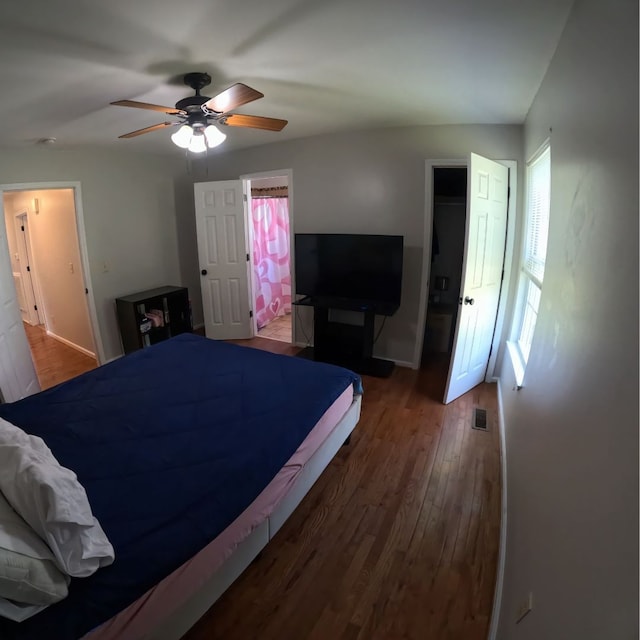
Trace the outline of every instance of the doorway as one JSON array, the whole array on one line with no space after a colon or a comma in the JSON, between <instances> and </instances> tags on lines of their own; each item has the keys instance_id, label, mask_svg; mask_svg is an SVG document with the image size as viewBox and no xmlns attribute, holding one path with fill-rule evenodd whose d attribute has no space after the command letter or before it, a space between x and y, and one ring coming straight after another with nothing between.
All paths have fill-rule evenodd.
<instances>
[{"instance_id":1,"label":"doorway","mask_svg":"<svg viewBox=\"0 0 640 640\"><path fill-rule=\"evenodd\" d=\"M429 369L437 372L443 390L449 368L459 305L458 300L462 278L465 237L467 190L467 166L459 167L433 167L432 240L427 309L424 331L423 347L420 364L421 369Z\"/></svg>"},{"instance_id":2,"label":"doorway","mask_svg":"<svg viewBox=\"0 0 640 640\"><path fill-rule=\"evenodd\" d=\"M251 291L251 303L253 311L254 335L264 338L292 343L290 231L289 188L289 177L285 175L277 176L270 175L262 177L253 177L247 181L247 226L251 259L251 274L249 279Z\"/></svg>"},{"instance_id":3,"label":"doorway","mask_svg":"<svg viewBox=\"0 0 640 640\"><path fill-rule=\"evenodd\" d=\"M12 274L19 306L34 363L42 388L48 387L97 366L96 349L88 301L77 223L76 196L74 187L3 190L4 220Z\"/></svg>"},{"instance_id":4,"label":"doorway","mask_svg":"<svg viewBox=\"0 0 640 640\"><path fill-rule=\"evenodd\" d=\"M426 160L426 197L422 278L418 326L426 328L430 298L438 297L452 285L444 279L439 280L435 291L430 291L431 277L440 275L433 272L431 261L434 212L434 172L438 169L467 168L466 211L462 274L458 295L458 310L451 315L455 325L448 372L443 402L447 404L483 381L491 381L500 345L505 313L510 269L504 269L512 261L515 213L517 162L508 160L495 161L471 152L466 162L461 160L446 161ZM413 364L414 368L421 368L425 331L417 331Z\"/></svg>"},{"instance_id":5,"label":"doorway","mask_svg":"<svg viewBox=\"0 0 640 640\"><path fill-rule=\"evenodd\" d=\"M433 208L431 264L429 280L429 294L425 326L421 366L427 360L437 354L448 363L453 345L453 331L456 325L458 309L458 302L463 268L466 213L467 167L462 167L448 168L433 168Z\"/></svg>"}]
</instances>

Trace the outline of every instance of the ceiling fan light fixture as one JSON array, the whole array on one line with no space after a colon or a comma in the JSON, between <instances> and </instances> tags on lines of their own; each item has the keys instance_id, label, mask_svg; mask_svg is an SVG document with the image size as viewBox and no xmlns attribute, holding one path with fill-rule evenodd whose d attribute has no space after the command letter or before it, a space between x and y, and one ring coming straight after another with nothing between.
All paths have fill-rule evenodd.
<instances>
[{"instance_id":1,"label":"ceiling fan light fixture","mask_svg":"<svg viewBox=\"0 0 640 640\"><path fill-rule=\"evenodd\" d=\"M206 139L207 146L210 148L214 148L221 144L225 140L227 136L216 127L213 125L208 125L204 131L204 135Z\"/></svg>"},{"instance_id":2,"label":"ceiling fan light fixture","mask_svg":"<svg viewBox=\"0 0 640 640\"><path fill-rule=\"evenodd\" d=\"M190 126L186 124L182 126L173 134L171 136L172 141L178 146L185 149L189 148L192 140L193 135L193 131Z\"/></svg>"},{"instance_id":3,"label":"ceiling fan light fixture","mask_svg":"<svg viewBox=\"0 0 640 640\"><path fill-rule=\"evenodd\" d=\"M188 147L189 151L196 153L200 153L205 151L207 147L205 141L205 137L201 131L199 132L194 131L190 143Z\"/></svg>"},{"instance_id":4,"label":"ceiling fan light fixture","mask_svg":"<svg viewBox=\"0 0 640 640\"><path fill-rule=\"evenodd\" d=\"M132 138L154 131L178 125L179 129L171 136L173 143L180 148L199 153L218 146L227 138L214 124L261 129L269 131L281 131L286 124L286 120L242 114L234 114L229 112L243 105L264 97L264 94L242 83L236 83L211 98L201 95L200 90L211 83L211 78L207 73L195 72L184 75L184 82L195 91L195 95L180 99L174 107L159 105L127 99L115 101L112 105L136 108L160 112L178 118L179 122L166 121L121 135L119 138ZM49 142L55 138L45 140Z\"/></svg>"}]
</instances>

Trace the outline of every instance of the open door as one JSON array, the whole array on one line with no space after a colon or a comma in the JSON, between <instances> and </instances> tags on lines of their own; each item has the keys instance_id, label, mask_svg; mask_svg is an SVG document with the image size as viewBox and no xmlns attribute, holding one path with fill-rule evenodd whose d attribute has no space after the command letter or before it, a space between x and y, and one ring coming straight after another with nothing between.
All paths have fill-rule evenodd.
<instances>
[{"instance_id":1,"label":"open door","mask_svg":"<svg viewBox=\"0 0 640 640\"><path fill-rule=\"evenodd\" d=\"M239 339L252 337L252 322L249 301L249 271L242 180L198 183L194 185L198 251L202 279L201 284L206 337L216 339Z\"/></svg>"},{"instance_id":2,"label":"open door","mask_svg":"<svg viewBox=\"0 0 640 640\"><path fill-rule=\"evenodd\" d=\"M508 201L508 168L500 164L477 155L470 154L467 182L467 213L463 272L454 342L444 400L445 405L470 390L484 380L491 350L499 300L504 262Z\"/></svg>"},{"instance_id":3,"label":"open door","mask_svg":"<svg viewBox=\"0 0 640 640\"><path fill-rule=\"evenodd\" d=\"M40 390L29 347L18 306L5 233L5 225L0 223L0 398L7 402L16 401Z\"/></svg>"},{"instance_id":4,"label":"open door","mask_svg":"<svg viewBox=\"0 0 640 640\"><path fill-rule=\"evenodd\" d=\"M27 322L33 326L41 324L36 301L35 289L33 281L34 273L32 267L33 261L31 257L31 245L29 235L28 216L26 211L14 217L16 244L17 248L19 271L17 275L14 271L14 279L18 296L18 301L23 321Z\"/></svg>"}]
</instances>

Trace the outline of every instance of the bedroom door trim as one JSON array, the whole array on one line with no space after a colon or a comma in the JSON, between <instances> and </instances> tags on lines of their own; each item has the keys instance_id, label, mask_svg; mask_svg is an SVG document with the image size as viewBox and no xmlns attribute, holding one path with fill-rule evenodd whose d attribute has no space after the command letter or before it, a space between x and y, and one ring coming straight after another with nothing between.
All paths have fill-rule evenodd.
<instances>
[{"instance_id":1,"label":"bedroom door trim","mask_svg":"<svg viewBox=\"0 0 640 640\"><path fill-rule=\"evenodd\" d=\"M262 178L272 178L285 176L287 178L288 196L289 240L290 272L292 297L295 290L294 255L294 200L293 177L292 169L283 169L279 170L272 170L240 175L243 185L243 191L245 195L245 202L248 203L248 191L250 181ZM245 205L245 218L247 233L247 251L250 257L250 268L249 283L251 294L250 304L252 309L254 305L254 295L252 281L252 277L254 267L253 258L251 229L252 225L250 214L249 207ZM296 328L296 314L291 312L291 344L295 344ZM257 324L256 313L253 314L252 332L253 336L257 336Z\"/></svg>"},{"instance_id":2,"label":"bedroom door trim","mask_svg":"<svg viewBox=\"0 0 640 640\"><path fill-rule=\"evenodd\" d=\"M427 159L425 163L425 207L421 283L418 322L412 367L417 370L420 366L424 337L424 328L426 320L431 259L431 250L433 219L433 200L434 196L433 173L434 168L455 168L468 167L468 159ZM487 369L486 381L493 380L506 314L510 287L511 267L513 259L517 202L518 198L517 189L517 160L495 160L509 168L509 178L510 196L508 206L507 231L504 264L504 277L499 301L492 347Z\"/></svg>"},{"instance_id":3,"label":"bedroom door trim","mask_svg":"<svg viewBox=\"0 0 640 640\"><path fill-rule=\"evenodd\" d=\"M7 192L58 189L72 189L74 194L74 201L76 229L80 252L82 277L85 285L86 299L89 315L89 323L96 351L95 356L99 365L106 361L98 320L91 275L85 228L81 185L80 181L66 181L64 182L37 182L0 184L0 210L4 217L4 194Z\"/></svg>"}]
</instances>

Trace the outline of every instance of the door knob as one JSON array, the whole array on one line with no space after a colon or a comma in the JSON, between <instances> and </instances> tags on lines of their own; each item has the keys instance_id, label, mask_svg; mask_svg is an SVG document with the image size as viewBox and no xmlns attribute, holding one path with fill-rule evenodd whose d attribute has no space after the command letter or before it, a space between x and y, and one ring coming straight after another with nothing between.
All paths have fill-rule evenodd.
<instances>
[{"instance_id":1,"label":"door knob","mask_svg":"<svg viewBox=\"0 0 640 640\"><path fill-rule=\"evenodd\" d=\"M205 276L206 274L207 276L208 271L206 269L202 269L201 271L201 275Z\"/></svg>"},{"instance_id":2,"label":"door knob","mask_svg":"<svg viewBox=\"0 0 640 640\"><path fill-rule=\"evenodd\" d=\"M474 299L467 296L465 296L464 300L464 304L474 305Z\"/></svg>"}]
</instances>

